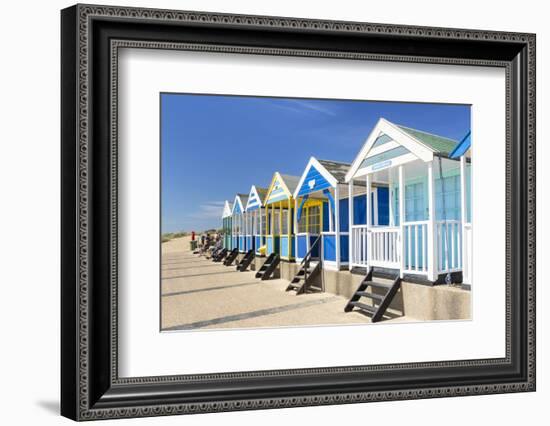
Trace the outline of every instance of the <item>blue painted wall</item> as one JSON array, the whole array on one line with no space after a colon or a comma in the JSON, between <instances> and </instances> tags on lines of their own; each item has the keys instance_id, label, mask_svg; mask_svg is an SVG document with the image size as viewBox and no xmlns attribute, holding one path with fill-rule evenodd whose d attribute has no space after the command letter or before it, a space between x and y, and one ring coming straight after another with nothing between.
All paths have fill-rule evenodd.
<instances>
[{"instance_id":1,"label":"blue painted wall","mask_svg":"<svg viewBox=\"0 0 550 426\"><path fill-rule=\"evenodd\" d=\"M297 258L303 259L307 252L307 236L305 235L299 235L301 236L296 236L297 246Z\"/></svg>"},{"instance_id":2,"label":"blue painted wall","mask_svg":"<svg viewBox=\"0 0 550 426\"><path fill-rule=\"evenodd\" d=\"M281 246L280 253L281 257L290 257L291 255L291 253L289 253L288 242L288 236L281 236L280 239L280 248Z\"/></svg>"},{"instance_id":3,"label":"blue painted wall","mask_svg":"<svg viewBox=\"0 0 550 426\"><path fill-rule=\"evenodd\" d=\"M349 204L348 199L342 199L339 203L340 228L340 232L348 232L349 230Z\"/></svg>"},{"instance_id":4,"label":"blue painted wall","mask_svg":"<svg viewBox=\"0 0 550 426\"><path fill-rule=\"evenodd\" d=\"M389 188L385 187L377 187L378 209L378 224L385 226L389 225Z\"/></svg>"},{"instance_id":5,"label":"blue painted wall","mask_svg":"<svg viewBox=\"0 0 550 426\"><path fill-rule=\"evenodd\" d=\"M389 189L384 187L378 187L377 189L378 207L378 225L389 225ZM366 224L366 195L354 196L354 225L362 225ZM371 195L371 216L374 222L374 195Z\"/></svg>"},{"instance_id":6,"label":"blue painted wall","mask_svg":"<svg viewBox=\"0 0 550 426\"><path fill-rule=\"evenodd\" d=\"M340 261L341 263L345 263L349 261L349 236L347 235L341 235L340 238L340 256L341 254Z\"/></svg>"},{"instance_id":7,"label":"blue painted wall","mask_svg":"<svg viewBox=\"0 0 550 426\"><path fill-rule=\"evenodd\" d=\"M323 205L323 218L322 231L327 232L329 231L329 223L330 225L329 218L329 207L328 202L324 202Z\"/></svg>"},{"instance_id":8,"label":"blue painted wall","mask_svg":"<svg viewBox=\"0 0 550 426\"><path fill-rule=\"evenodd\" d=\"M238 247L240 252L244 252L245 250L245 240L244 236L239 236L238 239Z\"/></svg>"},{"instance_id":9,"label":"blue painted wall","mask_svg":"<svg viewBox=\"0 0 550 426\"><path fill-rule=\"evenodd\" d=\"M332 261L336 261L336 257L335 236L333 235L323 235L323 260Z\"/></svg>"},{"instance_id":10,"label":"blue painted wall","mask_svg":"<svg viewBox=\"0 0 550 426\"><path fill-rule=\"evenodd\" d=\"M336 261L336 239L335 235L323 235L323 260L328 261ZM340 235L340 255L341 253L340 261L344 263L349 261L349 235Z\"/></svg>"}]
</instances>

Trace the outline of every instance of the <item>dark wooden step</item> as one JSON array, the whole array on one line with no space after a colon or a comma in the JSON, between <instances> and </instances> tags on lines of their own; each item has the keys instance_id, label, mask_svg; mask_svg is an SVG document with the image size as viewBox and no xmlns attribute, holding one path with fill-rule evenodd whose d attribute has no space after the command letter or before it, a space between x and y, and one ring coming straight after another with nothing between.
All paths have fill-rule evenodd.
<instances>
[{"instance_id":1,"label":"dark wooden step","mask_svg":"<svg viewBox=\"0 0 550 426\"><path fill-rule=\"evenodd\" d=\"M362 297L365 297L370 298L377 301L381 301L383 300L385 296L369 292L361 291L357 291L356 294Z\"/></svg>"},{"instance_id":2,"label":"dark wooden step","mask_svg":"<svg viewBox=\"0 0 550 426\"><path fill-rule=\"evenodd\" d=\"M306 261L300 268L291 281L287 287L285 291L295 290L297 295L305 293L312 287L312 280L317 274L321 268L321 264L318 262L310 263L310 264ZM320 287L315 287L317 289ZM323 289L319 289L321 291Z\"/></svg>"},{"instance_id":3,"label":"dark wooden step","mask_svg":"<svg viewBox=\"0 0 550 426\"><path fill-rule=\"evenodd\" d=\"M228 254L224 262L225 267L226 266L230 266L237 257L238 255L238 250L235 248Z\"/></svg>"},{"instance_id":4,"label":"dark wooden step","mask_svg":"<svg viewBox=\"0 0 550 426\"><path fill-rule=\"evenodd\" d=\"M351 312L355 307L372 314L371 321L376 322L380 321L400 287L401 281L398 274L392 274L393 281L389 283L382 282L373 278L376 274L373 273L373 269L372 268L360 284L355 292L349 300L344 309L345 312ZM359 301L363 297L369 298L379 305L376 306L369 306ZM381 289L385 294L377 294L372 292L366 291L369 286L374 289ZM385 277L377 277L380 278L387 278Z\"/></svg>"},{"instance_id":5,"label":"dark wooden step","mask_svg":"<svg viewBox=\"0 0 550 426\"><path fill-rule=\"evenodd\" d=\"M360 302L351 302L351 305L354 307L358 308L367 312L374 315L377 312L377 308Z\"/></svg>"},{"instance_id":6,"label":"dark wooden step","mask_svg":"<svg viewBox=\"0 0 550 426\"><path fill-rule=\"evenodd\" d=\"M392 288L393 283L385 283L378 281L366 281L366 283L367 285L372 287L377 288L388 290Z\"/></svg>"},{"instance_id":7,"label":"dark wooden step","mask_svg":"<svg viewBox=\"0 0 550 426\"><path fill-rule=\"evenodd\" d=\"M268 257L259 270L256 274L255 277L262 280L266 280L270 278L273 274L276 268L280 261L280 256L272 252Z\"/></svg>"}]
</instances>

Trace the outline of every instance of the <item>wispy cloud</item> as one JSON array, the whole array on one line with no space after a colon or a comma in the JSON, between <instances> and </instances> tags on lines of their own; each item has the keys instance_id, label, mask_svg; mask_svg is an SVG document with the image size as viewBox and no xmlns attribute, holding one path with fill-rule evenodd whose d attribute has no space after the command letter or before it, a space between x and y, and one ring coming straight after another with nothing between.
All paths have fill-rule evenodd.
<instances>
[{"instance_id":1,"label":"wispy cloud","mask_svg":"<svg viewBox=\"0 0 550 426\"><path fill-rule=\"evenodd\" d=\"M270 106L288 111L297 113L304 114L318 113L329 116L338 116L334 106L323 105L322 103L318 102L311 101L298 99L286 99L284 100L274 100L270 102Z\"/></svg>"},{"instance_id":2,"label":"wispy cloud","mask_svg":"<svg viewBox=\"0 0 550 426\"><path fill-rule=\"evenodd\" d=\"M211 201L198 206L198 210L194 212L188 214L187 217L197 219L204 219L221 218L225 202L223 201Z\"/></svg>"}]
</instances>

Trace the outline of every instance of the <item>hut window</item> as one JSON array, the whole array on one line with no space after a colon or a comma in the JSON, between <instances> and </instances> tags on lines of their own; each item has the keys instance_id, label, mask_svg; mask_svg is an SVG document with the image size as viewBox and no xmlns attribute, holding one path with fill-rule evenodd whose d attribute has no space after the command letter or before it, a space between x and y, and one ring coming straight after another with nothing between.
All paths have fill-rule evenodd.
<instances>
[{"instance_id":1,"label":"hut window","mask_svg":"<svg viewBox=\"0 0 550 426\"><path fill-rule=\"evenodd\" d=\"M436 220L458 220L460 217L460 175L455 175L436 180Z\"/></svg>"},{"instance_id":2,"label":"hut window","mask_svg":"<svg viewBox=\"0 0 550 426\"><path fill-rule=\"evenodd\" d=\"M262 214L262 218L260 222L261 225L260 234L263 235L267 234L267 221L265 220L265 216L260 210L260 214Z\"/></svg>"},{"instance_id":3,"label":"hut window","mask_svg":"<svg viewBox=\"0 0 550 426\"><path fill-rule=\"evenodd\" d=\"M273 232L271 232L275 235L279 235L280 233L280 227L279 214L279 210L275 210L272 215L272 228Z\"/></svg>"},{"instance_id":4,"label":"hut window","mask_svg":"<svg viewBox=\"0 0 550 426\"><path fill-rule=\"evenodd\" d=\"M307 232L307 220L306 218L308 213L307 211L307 207L304 207L301 214L300 218L298 222L298 233L303 233Z\"/></svg>"},{"instance_id":5,"label":"hut window","mask_svg":"<svg viewBox=\"0 0 550 426\"><path fill-rule=\"evenodd\" d=\"M247 227L246 225L247 235L248 235L252 234L254 223L255 212L250 213L250 211L247 215Z\"/></svg>"},{"instance_id":6,"label":"hut window","mask_svg":"<svg viewBox=\"0 0 550 426\"><path fill-rule=\"evenodd\" d=\"M405 217L407 222L426 220L427 218L427 203L425 202L423 181L418 183L405 185Z\"/></svg>"},{"instance_id":7,"label":"hut window","mask_svg":"<svg viewBox=\"0 0 550 426\"><path fill-rule=\"evenodd\" d=\"M281 234L286 234L289 232L288 228L288 210L283 210L282 213L282 230Z\"/></svg>"},{"instance_id":8,"label":"hut window","mask_svg":"<svg viewBox=\"0 0 550 426\"><path fill-rule=\"evenodd\" d=\"M308 218L308 227L307 232L314 234L319 234L321 230L320 228L321 222L320 218L321 214L319 205L309 207L307 212Z\"/></svg>"}]
</instances>

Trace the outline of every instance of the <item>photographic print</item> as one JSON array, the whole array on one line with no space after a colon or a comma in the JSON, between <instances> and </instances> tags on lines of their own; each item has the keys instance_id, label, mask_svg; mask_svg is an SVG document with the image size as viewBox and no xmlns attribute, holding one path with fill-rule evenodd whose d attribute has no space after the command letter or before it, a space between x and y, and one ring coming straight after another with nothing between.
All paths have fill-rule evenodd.
<instances>
[{"instance_id":1,"label":"photographic print","mask_svg":"<svg viewBox=\"0 0 550 426\"><path fill-rule=\"evenodd\" d=\"M536 375L535 316L536 202L535 198L536 36L526 33L104 6L76 5L62 10L61 41L62 238L61 297L61 413L71 419L84 420L265 409L535 391Z\"/></svg>"},{"instance_id":2,"label":"photographic print","mask_svg":"<svg viewBox=\"0 0 550 426\"><path fill-rule=\"evenodd\" d=\"M179 93L160 93L161 194L161 332L174 331L381 324L429 321L470 320L473 294L471 197L472 167L471 105L455 104L291 98Z\"/></svg>"}]
</instances>

